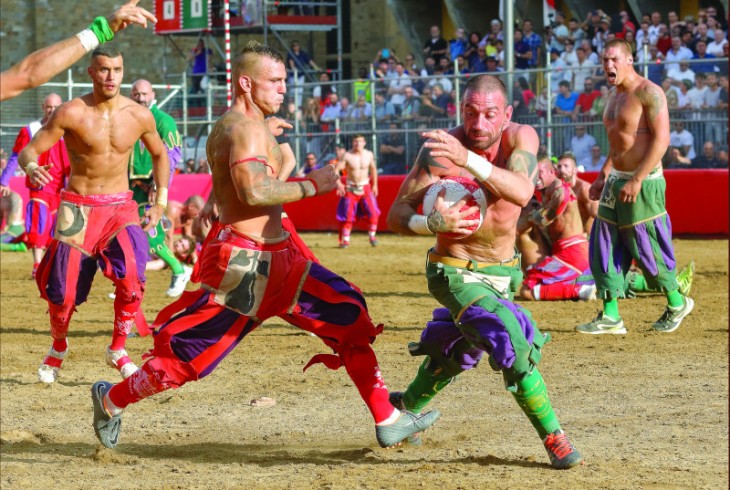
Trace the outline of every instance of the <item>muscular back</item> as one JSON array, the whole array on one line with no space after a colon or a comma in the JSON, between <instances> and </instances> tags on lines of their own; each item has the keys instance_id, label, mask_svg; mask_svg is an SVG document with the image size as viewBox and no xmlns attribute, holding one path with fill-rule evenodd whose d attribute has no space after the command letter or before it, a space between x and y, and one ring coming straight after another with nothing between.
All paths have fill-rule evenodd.
<instances>
[{"instance_id":1,"label":"muscular back","mask_svg":"<svg viewBox=\"0 0 730 490\"><path fill-rule=\"evenodd\" d=\"M655 143L658 134L663 135L663 126L666 125L668 135L668 111L665 97L660 88L648 80L637 77L637 82L622 92L615 89L610 92L604 113L603 119L610 145L609 155L615 169L625 171L634 171L647 158L651 145ZM657 161L651 163L660 163L657 157Z\"/></svg>"},{"instance_id":2,"label":"muscular back","mask_svg":"<svg viewBox=\"0 0 730 490\"><path fill-rule=\"evenodd\" d=\"M243 233L273 238L281 235L281 204L261 205L254 205L254 192L266 193L267 182L276 179L282 163L282 154L276 141L265 122L252 119L237 111L229 111L214 126L206 146L208 160L212 171L213 189L219 207L221 223L230 224ZM234 165L239 158L248 160Z\"/></svg>"}]
</instances>

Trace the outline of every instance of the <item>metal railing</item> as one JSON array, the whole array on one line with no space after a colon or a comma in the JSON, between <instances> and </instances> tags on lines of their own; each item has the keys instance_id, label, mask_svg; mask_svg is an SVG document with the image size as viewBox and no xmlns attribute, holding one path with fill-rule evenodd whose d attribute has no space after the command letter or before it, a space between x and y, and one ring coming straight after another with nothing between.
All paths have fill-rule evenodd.
<instances>
[{"instance_id":1,"label":"metal railing","mask_svg":"<svg viewBox=\"0 0 730 490\"><path fill-rule=\"evenodd\" d=\"M295 126L288 136L299 163L305 153L313 152L321 163L334 158L335 146L341 144L347 147L355 134L363 134L376 155L380 171L384 173L405 173L414 162L422 142L420 134L426 129L455 127L460 124L459 107L464 86L470 75L421 76L417 74L410 79L412 88L416 90L419 102L423 102L423 92L437 84L445 86L448 100L445 113L441 114L434 110L420 110L415 114L405 115L395 107L392 115L389 108L376 104L376 93L382 93L389 97L394 93L391 87L392 78L377 78L371 73L370 79L327 82L299 82L298 77L292 77L288 86L287 100L294 104L292 111L286 101L278 115L287 119ZM153 84L160 107L175 118L183 136L197 140L206 137L217 118L227 110L224 73L211 73L202 93L189 93L186 75L181 73L179 85ZM582 115L576 120L553 114L551 110L540 111L531 106L527 114L513 116L516 122L528 124L536 129L549 154L558 154L566 150L578 124L585 125L605 153L608 148L601 115ZM0 145L9 152L20 127L41 116L39 105L45 95L55 91L72 98L89 91L92 84L75 82L69 69L67 82L46 84L34 91L33 97L19 98L3 103L0 125ZM670 115L671 123L682 118L686 129L695 135L694 152L700 155L704 141L709 140L722 147L727 145L728 113L726 109L671 110ZM549 67L544 68L491 73L505 81L510 77L514 80L524 77L534 89L536 100L542 95L546 107L552 107L556 95L548 90L554 74ZM350 107L370 107L363 117L340 117L322 121L323 96L331 92L348 99ZM637 64L637 70L645 74L654 62ZM392 153L382 145L403 147L402 153ZM727 67L727 58L712 60L718 65ZM128 96L132 84L123 84L122 93ZM703 60L689 60L690 65Z\"/></svg>"}]
</instances>

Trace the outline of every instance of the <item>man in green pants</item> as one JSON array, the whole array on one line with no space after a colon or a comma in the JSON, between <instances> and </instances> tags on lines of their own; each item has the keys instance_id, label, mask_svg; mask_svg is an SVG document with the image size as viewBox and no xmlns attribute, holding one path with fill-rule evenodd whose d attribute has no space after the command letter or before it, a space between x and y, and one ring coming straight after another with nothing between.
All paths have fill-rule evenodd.
<instances>
[{"instance_id":1,"label":"man in green pants","mask_svg":"<svg viewBox=\"0 0 730 490\"><path fill-rule=\"evenodd\" d=\"M550 337L541 333L527 310L513 303L514 293L522 280L519 255L515 250L517 223L521 211L534 194L539 140L534 128L511 122L512 110L504 83L490 75L470 77L461 104L464 124L448 131L440 130L425 132L426 141L390 210L387 222L392 231L407 235L436 235L436 243L427 256L426 275L430 292L443 307L435 310L419 341L409 344L410 355L426 355L425 361L404 393L391 393L391 402L398 408L419 412L460 373L475 367L486 352L491 369L501 371L505 385L540 437L553 467L564 470L579 465L584 460L566 436L553 409L543 378L537 366L542 356L542 347ZM488 197L481 226L471 215L480 212L479 206L465 206L465 198L449 207L440 194L428 215L416 213L428 188L441 180L458 178L472 186L479 186Z\"/></svg>"},{"instance_id":2,"label":"man in green pants","mask_svg":"<svg viewBox=\"0 0 730 490\"><path fill-rule=\"evenodd\" d=\"M155 93L149 81L140 79L134 82L131 92L131 98L151 111L156 122L157 131L167 148L170 165L170 173L171 179L177 165L182 158L181 143L181 138L173 118L158 108L156 104ZM154 182L152 178L152 158L142 142L138 141L130 154L129 169L130 188L133 192L133 198L139 205L140 218L144 215L145 209L152 200L149 194L154 191ZM172 277L170 286L165 295L171 297L176 297L182 294L190 277L192 269L181 264L165 242L165 231L163 227L163 220L169 224L169 220L163 218L156 226L147 232L150 252L163 260L172 269Z\"/></svg>"}]
</instances>

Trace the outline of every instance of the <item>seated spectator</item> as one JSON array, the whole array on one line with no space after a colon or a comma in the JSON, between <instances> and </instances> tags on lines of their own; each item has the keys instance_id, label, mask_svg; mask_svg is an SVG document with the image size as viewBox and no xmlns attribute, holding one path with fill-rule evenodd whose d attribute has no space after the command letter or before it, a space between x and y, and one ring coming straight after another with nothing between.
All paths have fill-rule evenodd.
<instances>
[{"instance_id":1,"label":"seated spectator","mask_svg":"<svg viewBox=\"0 0 730 490\"><path fill-rule=\"evenodd\" d=\"M590 159L582 163L585 172L600 171L605 163L607 157L601 154L601 148L598 144L591 146L590 155Z\"/></svg>"},{"instance_id":2,"label":"seated spectator","mask_svg":"<svg viewBox=\"0 0 730 490\"><path fill-rule=\"evenodd\" d=\"M592 78L584 79L583 90L578 97L576 103L575 108L573 109L571 117L573 121L584 120L589 116L592 107L595 100L600 96L600 92L594 88L594 82Z\"/></svg>"},{"instance_id":3,"label":"seated spectator","mask_svg":"<svg viewBox=\"0 0 730 490\"><path fill-rule=\"evenodd\" d=\"M476 74L481 73L485 73L487 70L487 65L486 61L487 57L486 55L486 51L484 47L477 47L477 58L470 58L469 64L470 68L470 73Z\"/></svg>"},{"instance_id":4,"label":"seated spectator","mask_svg":"<svg viewBox=\"0 0 730 490\"><path fill-rule=\"evenodd\" d=\"M410 120L415 119L418 115L420 110L421 104L419 97L417 97L414 91L413 87L406 87L404 91L405 97L402 106L401 119L406 120Z\"/></svg>"},{"instance_id":5,"label":"seated spectator","mask_svg":"<svg viewBox=\"0 0 730 490\"><path fill-rule=\"evenodd\" d=\"M551 83L550 90L554 94L560 91L560 83L564 81L567 83L569 88L571 75L565 62L560 57L560 52L553 48L550 52Z\"/></svg>"},{"instance_id":6,"label":"seated spectator","mask_svg":"<svg viewBox=\"0 0 730 490\"><path fill-rule=\"evenodd\" d=\"M578 98L578 94L571 91L570 82L563 80L558 85L559 89L559 93L555 99L553 114L567 116L572 116L572 113L576 106Z\"/></svg>"},{"instance_id":7,"label":"seated spectator","mask_svg":"<svg viewBox=\"0 0 730 490\"><path fill-rule=\"evenodd\" d=\"M694 109L700 109L704 107L707 88L705 84L706 77L704 73L697 73L695 79L696 85L688 90L687 95L690 102L690 106ZM700 113L694 113L699 117ZM700 117L695 118L700 120Z\"/></svg>"},{"instance_id":8,"label":"seated spectator","mask_svg":"<svg viewBox=\"0 0 730 490\"><path fill-rule=\"evenodd\" d=\"M726 37L725 32L719 28L714 30L714 34L713 41L707 45L707 53L711 54L717 57L724 57L724 46L728 44L728 41Z\"/></svg>"},{"instance_id":9,"label":"seated spectator","mask_svg":"<svg viewBox=\"0 0 730 490\"><path fill-rule=\"evenodd\" d=\"M358 97L356 105L352 112L352 116L353 120L358 121L362 121L370 119L372 113L372 109L371 104L366 101L365 95L360 94Z\"/></svg>"},{"instance_id":10,"label":"seated spectator","mask_svg":"<svg viewBox=\"0 0 730 490\"><path fill-rule=\"evenodd\" d=\"M662 88L664 91L667 102L668 107L670 110L678 108L678 91L672 84L672 79L668 78L664 78L661 83Z\"/></svg>"},{"instance_id":11,"label":"seated spectator","mask_svg":"<svg viewBox=\"0 0 730 490\"><path fill-rule=\"evenodd\" d=\"M561 53L560 57L570 69L578 64L578 58L575 50L575 46L573 42L568 40L564 43L565 47L564 51Z\"/></svg>"},{"instance_id":12,"label":"seated spectator","mask_svg":"<svg viewBox=\"0 0 730 490\"><path fill-rule=\"evenodd\" d=\"M724 168L728 165L722 162L718 157L715 151L715 144L711 141L706 141L703 146L703 154L698 156L691 161L692 168Z\"/></svg>"},{"instance_id":13,"label":"seated spectator","mask_svg":"<svg viewBox=\"0 0 730 490\"><path fill-rule=\"evenodd\" d=\"M494 56L487 56L486 61L486 73L496 73L504 71L499 65L498 59Z\"/></svg>"},{"instance_id":14,"label":"seated spectator","mask_svg":"<svg viewBox=\"0 0 730 490\"><path fill-rule=\"evenodd\" d=\"M331 83L330 75L326 72L322 72L319 76L319 80L320 84L314 87L313 88L312 96L319 100L321 106L325 104L329 96L329 94L337 92L336 86Z\"/></svg>"},{"instance_id":15,"label":"seated spectator","mask_svg":"<svg viewBox=\"0 0 730 490\"><path fill-rule=\"evenodd\" d=\"M341 105L339 101L338 95L335 93L330 93L327 100L324 108L320 116L320 121L327 124L332 123L339 117L341 110ZM326 131L334 128L322 128Z\"/></svg>"},{"instance_id":16,"label":"seated spectator","mask_svg":"<svg viewBox=\"0 0 730 490\"><path fill-rule=\"evenodd\" d=\"M690 168L691 160L685 156L685 152L681 147L671 146L668 152L667 158L663 164L664 168L669 169L685 169Z\"/></svg>"},{"instance_id":17,"label":"seated spectator","mask_svg":"<svg viewBox=\"0 0 730 490\"><path fill-rule=\"evenodd\" d=\"M481 34L476 31L472 31L469 35L468 43L464 52L464 55L468 62L470 69L470 71L474 64L479 58L478 50L479 48L479 43L481 39Z\"/></svg>"},{"instance_id":18,"label":"seated spectator","mask_svg":"<svg viewBox=\"0 0 730 490\"><path fill-rule=\"evenodd\" d=\"M694 85L696 76L695 72L689 67L689 63L685 61L678 63L678 68L673 68L667 71L667 78L670 78L672 80L672 84L676 86L680 86L683 81L688 80Z\"/></svg>"},{"instance_id":19,"label":"seated spectator","mask_svg":"<svg viewBox=\"0 0 730 490\"><path fill-rule=\"evenodd\" d=\"M729 159L729 155L727 150L719 150L717 154L719 159L721 163L721 168L728 168Z\"/></svg>"},{"instance_id":20,"label":"seated spectator","mask_svg":"<svg viewBox=\"0 0 730 490\"><path fill-rule=\"evenodd\" d=\"M577 163L585 168L586 166L591 164L592 155L591 150L594 146L597 146L595 138L591 135L587 133L585 124L578 124L575 128L576 134L571 138L570 145L570 149L574 156Z\"/></svg>"},{"instance_id":21,"label":"seated spectator","mask_svg":"<svg viewBox=\"0 0 730 490\"><path fill-rule=\"evenodd\" d=\"M695 53L692 60L714 60L717 58L715 55L707 53L707 44L704 40L698 39L695 43ZM704 62L696 62L692 64L692 70L697 74L715 72L719 69L714 61L708 61Z\"/></svg>"},{"instance_id":22,"label":"seated spectator","mask_svg":"<svg viewBox=\"0 0 730 490\"><path fill-rule=\"evenodd\" d=\"M375 102L374 109L375 117L377 122L392 121L396 116L396 112L394 106L390 102L386 100L385 95L382 91L377 91L375 95Z\"/></svg>"},{"instance_id":23,"label":"seated spectator","mask_svg":"<svg viewBox=\"0 0 730 490\"><path fill-rule=\"evenodd\" d=\"M679 119L674 122L674 127L670 133L670 146L679 148L682 150L682 154L690 160L694 159L696 156L694 149L694 136L689 131L685 129L683 120Z\"/></svg>"},{"instance_id":24,"label":"seated spectator","mask_svg":"<svg viewBox=\"0 0 730 490\"><path fill-rule=\"evenodd\" d=\"M445 110L441 113L436 111L436 107L432 99L432 89L426 85L420 95L420 107L418 115L417 120L421 121L424 120L430 120L445 114Z\"/></svg>"},{"instance_id":25,"label":"seated spectator","mask_svg":"<svg viewBox=\"0 0 730 490\"><path fill-rule=\"evenodd\" d=\"M458 55L463 55L466 50L468 42L465 36L465 32L463 28L457 28L455 32L455 37L449 41L449 45L450 59L455 59Z\"/></svg>"},{"instance_id":26,"label":"seated spectator","mask_svg":"<svg viewBox=\"0 0 730 490\"><path fill-rule=\"evenodd\" d=\"M342 97L340 100L340 109L339 113L337 117L343 121L351 121L354 119L353 116L354 106L351 105L349 99L346 97Z\"/></svg>"},{"instance_id":27,"label":"seated spectator","mask_svg":"<svg viewBox=\"0 0 730 490\"><path fill-rule=\"evenodd\" d=\"M421 70L420 75L421 77L425 77L433 75L436 67L436 62L434 58L428 55L425 60L424 68Z\"/></svg>"},{"instance_id":28,"label":"seated spectator","mask_svg":"<svg viewBox=\"0 0 730 490\"><path fill-rule=\"evenodd\" d=\"M679 85L679 91L677 95L678 98L677 103L677 108L681 110L687 110L691 109L691 102L688 94L690 89L693 87L693 83L689 80L684 79Z\"/></svg>"},{"instance_id":29,"label":"seated spectator","mask_svg":"<svg viewBox=\"0 0 730 490\"><path fill-rule=\"evenodd\" d=\"M585 49L581 46L576 49L577 63L571 68L573 87L576 92L583 87L586 80L595 76L596 67L595 64L586 57Z\"/></svg>"},{"instance_id":30,"label":"seated spectator","mask_svg":"<svg viewBox=\"0 0 730 490\"><path fill-rule=\"evenodd\" d=\"M287 67L292 77L295 70L299 72L300 83L304 83L304 72L310 70L319 71L319 67L309 55L306 51L302 50L299 41L295 40L290 44L290 49L287 55Z\"/></svg>"},{"instance_id":31,"label":"seated spectator","mask_svg":"<svg viewBox=\"0 0 730 490\"><path fill-rule=\"evenodd\" d=\"M310 132L319 130L320 116L321 109L318 98L311 98L307 99L304 105L304 109L302 115L302 120L305 130Z\"/></svg>"},{"instance_id":32,"label":"seated spectator","mask_svg":"<svg viewBox=\"0 0 730 490\"><path fill-rule=\"evenodd\" d=\"M411 76L418 76L421 70L418 66L413 53L408 53L405 58L404 65L406 69L406 73L407 73Z\"/></svg>"},{"instance_id":33,"label":"seated spectator","mask_svg":"<svg viewBox=\"0 0 730 490\"><path fill-rule=\"evenodd\" d=\"M434 78L430 79L428 83L432 89L437 84L441 85L443 91L447 93L451 91L453 87L451 80L443 74L441 67L436 67L433 74Z\"/></svg>"},{"instance_id":34,"label":"seated spectator","mask_svg":"<svg viewBox=\"0 0 730 490\"><path fill-rule=\"evenodd\" d=\"M694 54L691 50L684 46L679 36L671 36L671 49L668 50L665 56L666 61L665 68L668 73L679 68L679 62L685 60L689 60L693 58Z\"/></svg>"},{"instance_id":35,"label":"seated spectator","mask_svg":"<svg viewBox=\"0 0 730 490\"><path fill-rule=\"evenodd\" d=\"M392 175L402 174L406 173L404 156L405 152L405 138L404 134L399 128L397 123L391 121L389 130L383 137L380 146L380 153L381 157L379 161L383 174Z\"/></svg>"},{"instance_id":36,"label":"seated spectator","mask_svg":"<svg viewBox=\"0 0 730 490\"><path fill-rule=\"evenodd\" d=\"M440 116L445 116L447 112L449 100L449 94L445 90L441 84L435 84L432 88L432 99L436 107L434 109Z\"/></svg>"},{"instance_id":37,"label":"seated spectator","mask_svg":"<svg viewBox=\"0 0 730 490\"><path fill-rule=\"evenodd\" d=\"M395 109L398 114L402 111L402 107L405 96L405 88L412 85L412 82L408 74L405 73L405 65L401 63L396 63L396 76L389 81L387 94L388 94L390 103L392 103Z\"/></svg>"},{"instance_id":38,"label":"seated spectator","mask_svg":"<svg viewBox=\"0 0 730 490\"><path fill-rule=\"evenodd\" d=\"M317 158L315 154L310 152L305 155L305 159L304 164L296 174L297 177L305 177L311 172L321 167L317 162Z\"/></svg>"},{"instance_id":39,"label":"seated spectator","mask_svg":"<svg viewBox=\"0 0 730 490\"><path fill-rule=\"evenodd\" d=\"M457 69L459 74L466 74L470 72L468 64L466 58L462 55L458 55L456 58L457 65ZM446 75L454 75L454 69L452 65L448 71L443 72Z\"/></svg>"}]
</instances>

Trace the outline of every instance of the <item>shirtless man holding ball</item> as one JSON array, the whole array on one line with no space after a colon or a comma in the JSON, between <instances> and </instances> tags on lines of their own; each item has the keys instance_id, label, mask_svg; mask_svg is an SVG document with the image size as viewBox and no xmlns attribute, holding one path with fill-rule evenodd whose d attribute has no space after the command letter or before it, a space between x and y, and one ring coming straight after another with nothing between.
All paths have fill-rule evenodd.
<instances>
[{"instance_id":1,"label":"shirtless man holding ball","mask_svg":"<svg viewBox=\"0 0 730 490\"><path fill-rule=\"evenodd\" d=\"M528 311L511 302L522 279L519 256L515 250L516 227L521 211L533 195L537 176L536 154L539 144L538 136L532 127L511 122L512 110L504 83L489 74L469 78L461 105L464 124L448 131L439 130L423 133L427 139L388 214L388 225L393 231L406 235L436 235L436 246L429 251L426 269L429 290L444 307L436 309L419 342L409 344L410 354L427 356L405 393L391 393L391 403L418 413L460 373L476 366L485 351L491 367L502 372L506 386L537 431L555 468L565 469L581 464L582 458L566 437L551 406L545 385L536 365L541 357L540 350L548 338L538 330ZM439 196L428 216L416 213L428 188L447 176L460 176L476 179L487 195L487 206L482 225L475 231L468 230L479 220L467 219L478 207L464 208L465 198L450 207L445 205L443 195ZM446 236L454 233L462 236L458 238Z\"/></svg>"}]
</instances>

